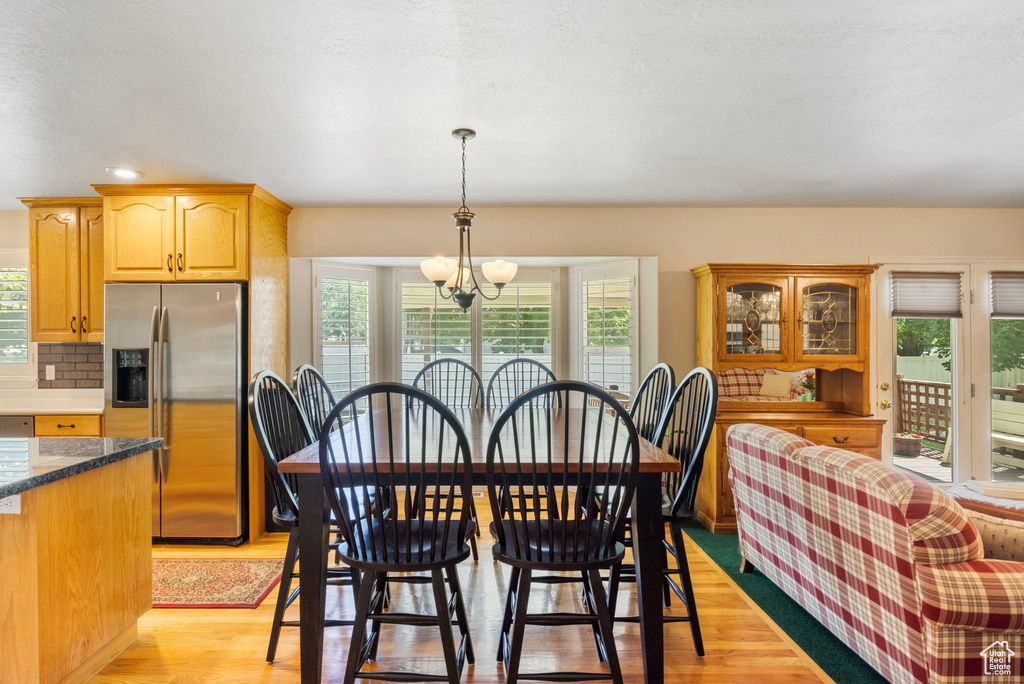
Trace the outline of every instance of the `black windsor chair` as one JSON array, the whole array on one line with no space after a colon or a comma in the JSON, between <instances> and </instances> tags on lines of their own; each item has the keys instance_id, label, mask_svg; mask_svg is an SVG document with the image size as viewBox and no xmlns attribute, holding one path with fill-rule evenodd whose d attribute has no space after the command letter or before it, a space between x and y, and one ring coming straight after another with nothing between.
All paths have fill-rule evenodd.
<instances>
[{"instance_id":1,"label":"black windsor chair","mask_svg":"<svg viewBox=\"0 0 1024 684\"><path fill-rule=\"evenodd\" d=\"M464 361L453 358L441 358L429 363L420 370L414 378L412 385L428 392L439 399L449 408L461 408L476 409L484 407L483 381L477 371ZM480 560L476 539L471 537L470 542L473 561ZM472 512L474 523L478 520L474 501ZM480 537L481 531L477 524L475 537ZM428 491L425 496L433 496L434 492Z\"/></svg>"},{"instance_id":2,"label":"black windsor chair","mask_svg":"<svg viewBox=\"0 0 1024 684\"><path fill-rule=\"evenodd\" d=\"M486 468L488 492L494 520L490 529L497 540L492 550L495 559L512 567L497 657L504 662L508 681L514 683L521 678L566 681L608 679L621 684L622 676L614 641L611 617L599 571L620 563L625 549L619 541L634 492L639 464L639 444L637 432L625 409L605 391L590 384L573 381L556 381L528 390L506 406L494 424L488 442ZM581 672L519 673L525 627L529 625L574 625L587 624L593 629L600 659L608 664L609 672ZM534 571L578 572L582 576L587 613L528 613L528 606ZM602 498L591 514L575 500L577 487L593 492L599 485L609 496ZM561 406L584 406L596 399L598 408L566 409Z\"/></svg>"},{"instance_id":3,"label":"black windsor chair","mask_svg":"<svg viewBox=\"0 0 1024 684\"><path fill-rule=\"evenodd\" d=\"M450 409L424 390L397 383L384 382L367 385L348 394L330 411L320 433L320 467L328 500L341 526L344 539L339 551L344 561L362 574L344 682L351 684L357 677L395 681L459 681L464 663L475 661L456 565L470 556L468 541L475 531L471 516L471 452L463 428ZM365 662L375 659L383 623L438 627L446 665L446 675L412 673L404 670L360 672ZM431 583L436 614L385 612L389 573L430 573L404 578L411 583ZM365 504L388 493L389 507ZM424 493L429 488L443 492L428 505ZM457 649L452 624L458 624L462 637Z\"/></svg>"},{"instance_id":4,"label":"black windsor chair","mask_svg":"<svg viewBox=\"0 0 1024 684\"><path fill-rule=\"evenodd\" d=\"M555 381L556 378L549 368L539 361L525 358L517 358L504 363L496 369L489 380L486 395L486 407L494 409L501 409L522 393L532 388L548 382Z\"/></svg>"},{"instance_id":5,"label":"black windsor chair","mask_svg":"<svg viewBox=\"0 0 1024 684\"><path fill-rule=\"evenodd\" d=\"M696 518L695 498L705 454L717 412L718 390L716 377L709 369L698 367L687 374L672 394L658 433L658 443L662 449L681 462L681 471L669 474L664 481L661 503L664 521L669 524L671 541L663 541L666 552L677 560L677 569L671 569L666 562L665 581L665 601L667 606L670 601L669 588L683 603L688 611L686 616L665 616L665 622L689 622L697 655L702 657L704 653L697 609L683 541L682 525ZM615 617L618 590L621 581L635 581L635 566L621 564L611 570L609 585L610 609L614 619L621 622L639 622L639 617ZM631 539L627 536L626 544L631 545ZM671 578L678 574L678 583Z\"/></svg>"},{"instance_id":6,"label":"black windsor chair","mask_svg":"<svg viewBox=\"0 0 1024 684\"><path fill-rule=\"evenodd\" d=\"M441 358L427 364L415 376L412 385L428 392L439 399L449 408L464 408L475 409L484 407L483 383L479 374L467 363L461 360L452 358Z\"/></svg>"},{"instance_id":7,"label":"black windsor chair","mask_svg":"<svg viewBox=\"0 0 1024 684\"><path fill-rule=\"evenodd\" d=\"M656 431L659 427L670 397L676 385L675 374L671 366L664 363L659 363L646 375L633 398L629 412L640 437L652 443L657 443Z\"/></svg>"},{"instance_id":8,"label":"black windsor chair","mask_svg":"<svg viewBox=\"0 0 1024 684\"><path fill-rule=\"evenodd\" d=\"M310 364L303 364L295 370L292 380L292 388L315 434L319 433L328 413L336 403L335 397L326 380L319 370Z\"/></svg>"},{"instance_id":9,"label":"black windsor chair","mask_svg":"<svg viewBox=\"0 0 1024 684\"><path fill-rule=\"evenodd\" d=\"M269 371L262 371L252 378L248 391L248 406L254 433L264 459L265 470L274 502L271 518L278 524L289 528L289 537L278 594L266 659L270 662L274 662L281 626L299 626L299 621L283 621L285 610L298 598L299 586L291 590L292 580L299 578L295 568L298 557L298 505L294 475L283 474L278 469L278 462L312 443L314 439L312 431L294 396L283 379ZM328 568L328 585L352 585L359 580L354 572L347 568ZM351 625L353 621L327 620L326 626Z\"/></svg>"}]
</instances>

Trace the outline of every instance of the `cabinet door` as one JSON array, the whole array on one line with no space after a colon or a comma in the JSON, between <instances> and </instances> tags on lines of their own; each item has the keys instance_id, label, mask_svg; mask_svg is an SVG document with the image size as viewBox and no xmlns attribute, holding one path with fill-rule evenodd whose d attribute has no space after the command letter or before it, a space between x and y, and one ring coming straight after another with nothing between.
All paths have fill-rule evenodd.
<instances>
[{"instance_id":1,"label":"cabinet door","mask_svg":"<svg viewBox=\"0 0 1024 684\"><path fill-rule=\"evenodd\" d=\"M72 342L80 340L80 273L78 207L48 208L31 209L30 220L30 302L32 326L32 339L37 342Z\"/></svg>"},{"instance_id":2,"label":"cabinet door","mask_svg":"<svg viewBox=\"0 0 1024 684\"><path fill-rule=\"evenodd\" d=\"M243 280L247 279L248 195L233 195L217 196L197 195L176 197L176 233L175 276L177 280Z\"/></svg>"},{"instance_id":3,"label":"cabinet door","mask_svg":"<svg viewBox=\"0 0 1024 684\"><path fill-rule=\"evenodd\" d=\"M759 278L723 277L718 280L716 330L718 338L718 358L719 362L732 361L780 362L789 360L790 340L791 302L788 278Z\"/></svg>"},{"instance_id":4,"label":"cabinet door","mask_svg":"<svg viewBox=\"0 0 1024 684\"><path fill-rule=\"evenodd\" d=\"M170 281L174 279L173 263L174 253L174 222L173 218L174 198L169 196L113 196L104 199L104 263L105 281Z\"/></svg>"},{"instance_id":5,"label":"cabinet door","mask_svg":"<svg viewBox=\"0 0 1024 684\"><path fill-rule=\"evenodd\" d=\"M80 210L81 318L81 339L85 342L103 342L104 300L104 288L103 211L101 207L85 207Z\"/></svg>"},{"instance_id":6,"label":"cabinet door","mask_svg":"<svg viewBox=\"0 0 1024 684\"><path fill-rule=\"evenodd\" d=\"M864 280L854 277L834 277L830 278L797 278L795 297L798 317L794 345L794 360L814 363L867 361L868 323L865 317L867 302L863 288Z\"/></svg>"}]
</instances>

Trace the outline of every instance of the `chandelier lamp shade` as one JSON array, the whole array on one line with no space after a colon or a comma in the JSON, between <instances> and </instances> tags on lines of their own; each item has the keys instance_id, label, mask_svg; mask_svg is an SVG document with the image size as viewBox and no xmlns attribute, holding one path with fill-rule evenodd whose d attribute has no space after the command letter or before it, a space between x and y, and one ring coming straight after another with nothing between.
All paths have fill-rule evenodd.
<instances>
[{"instance_id":1,"label":"chandelier lamp shade","mask_svg":"<svg viewBox=\"0 0 1024 684\"><path fill-rule=\"evenodd\" d=\"M518 269L517 264L498 259L480 264L483 275L497 290L492 297L485 294L480 286L473 267L470 231L475 214L469 210L466 204L466 143L477 134L471 129L462 128L452 131L452 137L461 141L462 153L462 205L452 215L459 233L459 259L439 257L423 260L420 264L423 275L437 286L443 299L454 299L464 312L470 308L477 294L488 300L497 299L503 287L515 277Z\"/></svg>"}]
</instances>

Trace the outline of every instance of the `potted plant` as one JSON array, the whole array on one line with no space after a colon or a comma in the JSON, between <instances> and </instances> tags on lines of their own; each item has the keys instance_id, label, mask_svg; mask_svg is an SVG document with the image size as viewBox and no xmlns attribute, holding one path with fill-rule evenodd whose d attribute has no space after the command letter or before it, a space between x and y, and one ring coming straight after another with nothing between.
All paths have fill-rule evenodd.
<instances>
[{"instance_id":1,"label":"potted plant","mask_svg":"<svg viewBox=\"0 0 1024 684\"><path fill-rule=\"evenodd\" d=\"M798 399L800 401L815 401L815 370L809 370L802 375L798 384L806 390Z\"/></svg>"},{"instance_id":2,"label":"potted plant","mask_svg":"<svg viewBox=\"0 0 1024 684\"><path fill-rule=\"evenodd\" d=\"M899 456L906 457L915 458L920 455L921 447L923 436L918 435L911 433L903 432L905 433L894 433L893 438L893 443L894 453Z\"/></svg>"}]
</instances>

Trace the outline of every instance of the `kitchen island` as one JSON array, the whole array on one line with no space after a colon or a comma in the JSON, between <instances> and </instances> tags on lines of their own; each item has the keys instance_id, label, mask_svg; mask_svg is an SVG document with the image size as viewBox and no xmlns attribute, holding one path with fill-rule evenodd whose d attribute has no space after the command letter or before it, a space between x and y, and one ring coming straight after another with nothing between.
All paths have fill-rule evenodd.
<instances>
[{"instance_id":1,"label":"kitchen island","mask_svg":"<svg viewBox=\"0 0 1024 684\"><path fill-rule=\"evenodd\" d=\"M85 681L135 640L137 619L151 606L151 537L153 450L163 444L159 438L0 438L0 681L24 684Z\"/></svg>"}]
</instances>

